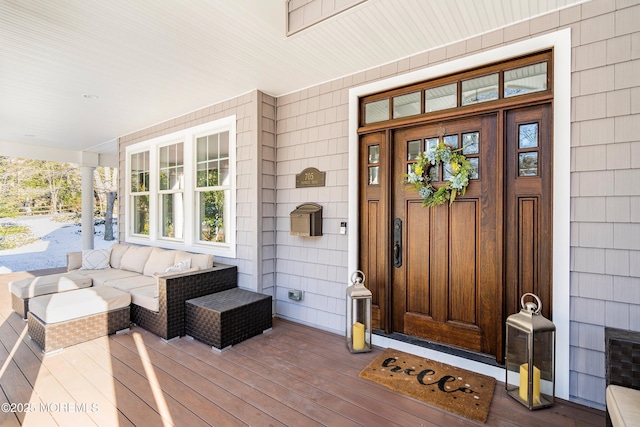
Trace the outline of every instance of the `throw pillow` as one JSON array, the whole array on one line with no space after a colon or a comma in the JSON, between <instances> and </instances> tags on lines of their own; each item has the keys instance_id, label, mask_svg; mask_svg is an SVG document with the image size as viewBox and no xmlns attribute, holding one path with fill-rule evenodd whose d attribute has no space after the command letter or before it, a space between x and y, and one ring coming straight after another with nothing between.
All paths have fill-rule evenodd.
<instances>
[{"instance_id":1,"label":"throw pillow","mask_svg":"<svg viewBox=\"0 0 640 427\"><path fill-rule=\"evenodd\" d=\"M96 250L82 250L82 267L79 269L86 270L97 270L106 269L110 268L109 260L110 256L110 250L106 249L100 249Z\"/></svg>"},{"instance_id":2,"label":"throw pillow","mask_svg":"<svg viewBox=\"0 0 640 427\"><path fill-rule=\"evenodd\" d=\"M184 271L190 268L191 266L191 259L186 259L172 266L168 267L165 271L166 272L179 272Z\"/></svg>"}]
</instances>

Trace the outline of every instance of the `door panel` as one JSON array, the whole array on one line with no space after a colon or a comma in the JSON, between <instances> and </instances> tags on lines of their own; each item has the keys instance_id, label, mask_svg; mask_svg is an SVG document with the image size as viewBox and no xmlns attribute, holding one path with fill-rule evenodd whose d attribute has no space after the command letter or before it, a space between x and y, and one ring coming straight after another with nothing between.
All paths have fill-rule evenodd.
<instances>
[{"instance_id":1,"label":"door panel","mask_svg":"<svg viewBox=\"0 0 640 427\"><path fill-rule=\"evenodd\" d=\"M506 231L505 250L508 255L505 270L505 311L507 316L520 310L520 295L529 292L538 295L541 299L543 308L542 315L551 319L552 295L552 170L551 105L544 105L508 111L506 118L506 173L507 177L506 194Z\"/></svg>"},{"instance_id":2,"label":"door panel","mask_svg":"<svg viewBox=\"0 0 640 427\"><path fill-rule=\"evenodd\" d=\"M407 300L408 311L419 313L426 315L431 315L432 311L430 305L430 287L428 282L424 282L423 278L430 276L430 264L424 260L429 258L430 247L424 244L430 234L431 226L430 216L425 214L424 209L419 202L408 202L407 211L406 226L410 227L411 232L404 240L406 247L407 258L405 260L407 272L408 291L409 297Z\"/></svg>"},{"instance_id":3,"label":"door panel","mask_svg":"<svg viewBox=\"0 0 640 427\"><path fill-rule=\"evenodd\" d=\"M496 298L501 292L498 256L500 234L496 230L498 212L497 196L498 192L496 138L496 115L484 117L446 122L445 140L463 140L463 134L479 132L479 151L475 157L479 162L478 178L471 181L464 196L458 196L453 204L423 208L421 199L413 188L404 184L401 178L411 163L411 155L407 151L418 141L428 144L438 134L441 124L421 127L396 132L393 139L394 177L392 204L393 216L404 220L403 240L405 244L402 251L404 262L402 267L392 269L393 295L393 331L496 355L495 329L500 329L501 315L500 304L496 305ZM443 171L439 170L439 177L443 180ZM494 340L487 341L487 336Z\"/></svg>"},{"instance_id":4,"label":"door panel","mask_svg":"<svg viewBox=\"0 0 640 427\"><path fill-rule=\"evenodd\" d=\"M360 222L361 258L360 267L366 276L365 285L372 291L372 328L386 330L387 308L386 304L387 292L385 287L388 282L389 267L388 248L389 225L388 196L388 162L389 156L385 131L362 136L360 150L362 154L360 164L363 179L360 180Z\"/></svg>"},{"instance_id":5,"label":"door panel","mask_svg":"<svg viewBox=\"0 0 640 427\"><path fill-rule=\"evenodd\" d=\"M476 289L478 282L476 273L478 269L477 260L477 241L478 229L475 219L480 215L477 208L478 204L476 200L465 200L461 199L455 209L451 209L451 230L466 229L465 238L459 239L453 238L450 244L451 248L449 269L450 273L449 307L450 315L450 320L472 324L476 323L476 311L469 309L475 306L477 296Z\"/></svg>"}]
</instances>

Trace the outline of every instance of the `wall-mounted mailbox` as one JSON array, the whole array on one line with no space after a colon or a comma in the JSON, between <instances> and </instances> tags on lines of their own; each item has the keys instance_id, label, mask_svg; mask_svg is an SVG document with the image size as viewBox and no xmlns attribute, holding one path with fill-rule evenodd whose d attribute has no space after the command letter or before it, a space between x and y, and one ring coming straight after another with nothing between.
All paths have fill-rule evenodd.
<instances>
[{"instance_id":1,"label":"wall-mounted mailbox","mask_svg":"<svg viewBox=\"0 0 640 427\"><path fill-rule=\"evenodd\" d=\"M314 203L306 203L298 206L295 210L290 213L290 234L298 236L322 236L322 206Z\"/></svg>"}]
</instances>

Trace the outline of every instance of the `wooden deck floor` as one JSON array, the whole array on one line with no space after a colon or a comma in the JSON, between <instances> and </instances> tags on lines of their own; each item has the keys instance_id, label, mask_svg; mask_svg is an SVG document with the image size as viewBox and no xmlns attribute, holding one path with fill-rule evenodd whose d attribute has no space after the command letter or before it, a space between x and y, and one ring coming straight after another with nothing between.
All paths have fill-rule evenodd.
<instances>
[{"instance_id":1,"label":"wooden deck floor","mask_svg":"<svg viewBox=\"0 0 640 427\"><path fill-rule=\"evenodd\" d=\"M11 311L6 283L20 274L0 275L0 404L0 426L181 426L230 426L243 425L266 426L443 426L480 424L446 412L358 377L358 373L382 350L352 356L346 350L343 337L276 318L271 331L243 342L222 353L215 352L202 343L184 337L167 343L150 333L135 327L128 333L98 339L70 347L59 353L43 356L36 344L27 337L27 323ZM487 426L605 426L604 412L560 400L551 408L530 412L505 394L503 383L497 384ZM14 413L17 408L27 412Z\"/></svg>"}]
</instances>

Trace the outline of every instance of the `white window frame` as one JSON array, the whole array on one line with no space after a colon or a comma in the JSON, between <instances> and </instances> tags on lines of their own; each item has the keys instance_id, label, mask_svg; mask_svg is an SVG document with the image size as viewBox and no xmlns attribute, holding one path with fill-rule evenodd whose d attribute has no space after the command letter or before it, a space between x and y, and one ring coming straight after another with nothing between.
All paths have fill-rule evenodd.
<instances>
[{"instance_id":1,"label":"white window frame","mask_svg":"<svg viewBox=\"0 0 640 427\"><path fill-rule=\"evenodd\" d=\"M125 241L128 243L150 245L201 253L207 253L228 258L236 258L236 145L236 116L234 115L131 145L125 148L126 160L126 201L132 201L131 186L131 155L148 150L150 155L150 176L149 203L150 207L149 222L149 236L133 234L131 226L126 227ZM229 172L230 180L229 201L225 205L226 222L225 242L209 242L199 240L199 211L197 207L196 166L197 161L196 142L198 137L209 135L229 131ZM179 239L162 237L161 232L159 177L159 148L184 141L184 204L185 210L184 239ZM129 203L125 206L127 222L133 220L133 206Z\"/></svg>"},{"instance_id":2,"label":"white window frame","mask_svg":"<svg viewBox=\"0 0 640 427\"><path fill-rule=\"evenodd\" d=\"M135 150L127 153L127 199L130 203L126 206L132 206L127 213L127 218L128 222L127 233L139 239L148 240L148 234L134 233L134 226L135 222L134 217L135 211L133 208L135 205L134 201L135 197L144 196L149 196L149 203L151 203L152 186L151 165L151 154L149 151L148 147L142 146ZM131 158L133 155L146 153L145 152L149 153L149 187L144 191L139 191L133 192L131 189L132 182L131 181ZM152 212L150 204L149 221L149 233L151 233L151 216Z\"/></svg>"},{"instance_id":3,"label":"white window frame","mask_svg":"<svg viewBox=\"0 0 640 427\"><path fill-rule=\"evenodd\" d=\"M197 153L197 141L200 138L222 133L223 132L203 132L195 135L194 148L195 153L193 160L196 174L194 192L194 209L196 212L195 221L196 242L202 244L216 244L216 242L212 242L200 239L200 228L197 224L201 224L202 219L200 213L200 197L202 197L202 193L216 191L223 191L231 193L232 189L231 184L231 179L232 175L231 170L231 137L229 134L229 153L228 157L229 165L229 180L228 184L221 184L219 181L217 186L197 187L197 172L198 168ZM228 223L233 220L231 212L227 203L225 202L224 209L225 226L223 230L226 239L226 234L230 232ZM216 160L220 159L219 154Z\"/></svg>"},{"instance_id":4,"label":"white window frame","mask_svg":"<svg viewBox=\"0 0 640 427\"><path fill-rule=\"evenodd\" d=\"M187 210L184 201L184 197L187 179L185 164L185 142L180 140L169 143L159 144L156 149L158 155L157 159L158 163L158 175L154 178L158 180L158 206L157 210L158 222L158 239L180 242L184 241L185 231L184 223L187 223ZM176 189L171 189L171 188L163 190L160 187L160 173L162 169L160 163L160 153L161 149L174 146L181 143L183 144L183 161L182 165L183 171L183 181L182 188ZM182 194L183 196L182 218L183 226L181 231L182 237L171 237L163 235L163 219L162 196L166 194L173 195L178 194Z\"/></svg>"}]
</instances>

